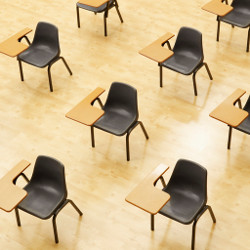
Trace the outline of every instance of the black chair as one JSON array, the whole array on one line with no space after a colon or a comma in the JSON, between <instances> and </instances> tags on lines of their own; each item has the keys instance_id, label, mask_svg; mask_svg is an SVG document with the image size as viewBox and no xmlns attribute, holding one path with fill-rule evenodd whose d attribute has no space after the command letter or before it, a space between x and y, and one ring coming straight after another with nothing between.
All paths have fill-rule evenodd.
<instances>
[{"instance_id":1,"label":"black chair","mask_svg":"<svg viewBox=\"0 0 250 250\"><path fill-rule=\"evenodd\" d=\"M104 35L107 36L107 21L109 9L115 7L121 22L122 24L123 22L123 20L119 10L119 8L117 0L109 0L108 2L104 4L97 8L93 7L83 4L82 4L78 2L76 4L77 20L78 28L80 28L80 21L79 8L84 9L95 13L100 13L104 12L104 17L103 15L104 21Z\"/></svg>"},{"instance_id":2,"label":"black chair","mask_svg":"<svg viewBox=\"0 0 250 250\"><path fill-rule=\"evenodd\" d=\"M139 115L138 111L137 94L137 90L133 87L127 84L118 82L113 82L111 85L105 105L102 107L105 112L104 115L91 126L91 133L92 147L95 147L94 128L97 128L109 133L113 134L117 136L122 136L126 134L126 143L127 161L131 160L130 159L129 142L129 136L133 129L134 129L139 123L147 140L149 138L147 133L142 122L138 120Z\"/></svg>"},{"instance_id":3,"label":"black chair","mask_svg":"<svg viewBox=\"0 0 250 250\"><path fill-rule=\"evenodd\" d=\"M37 25L33 41L28 49L18 55L17 59L19 63L21 81L24 81L22 66L22 61L37 67L42 68L48 66L48 74L50 89L51 93L53 91L52 81L50 69L53 64L61 58L71 76L72 73L64 58L60 56L60 49L58 31L57 27L52 24L44 22L39 22Z\"/></svg>"},{"instance_id":4,"label":"black chair","mask_svg":"<svg viewBox=\"0 0 250 250\"><path fill-rule=\"evenodd\" d=\"M233 0L231 4L233 8L233 10L223 17L217 16L217 41L219 41L220 27L220 23L221 21L229 24L233 26L231 27L237 26L241 28L248 28L248 32L247 43L246 52L249 52L250 31L250 1L246 0Z\"/></svg>"},{"instance_id":5,"label":"black chair","mask_svg":"<svg viewBox=\"0 0 250 250\"><path fill-rule=\"evenodd\" d=\"M195 77L198 70L204 65L205 65L207 71L211 81L213 79L207 64L203 61L204 59L202 41L202 35L199 31L192 28L186 27L182 27L179 31L175 44L173 48L174 55L165 61L159 64L160 72L160 87L162 87L162 77L163 79L162 72L162 67L165 67L185 75L193 74L193 81L194 93L197 97L197 92L196 81ZM170 46L168 42L169 48Z\"/></svg>"},{"instance_id":6,"label":"black chair","mask_svg":"<svg viewBox=\"0 0 250 250\"><path fill-rule=\"evenodd\" d=\"M236 127L229 126L228 143L228 147L226 148L230 149L231 145L232 132L232 128L236 129L242 132L250 135L250 116L248 116L241 124ZM248 111L246 112L250 113L250 96L249 96L247 101L243 108L243 110ZM241 102L239 102L239 106L241 109ZM238 101L240 101L239 99Z\"/></svg>"},{"instance_id":7,"label":"black chair","mask_svg":"<svg viewBox=\"0 0 250 250\"><path fill-rule=\"evenodd\" d=\"M192 230L192 234L191 249L193 250L195 245L195 234L196 224L199 219L204 212L208 209L214 223L217 221L213 213L212 209L207 203L207 170L200 165L194 162L185 159L181 159L177 162L171 177L167 185L163 189L163 191L167 192L171 197L169 201L159 212L161 214L171 219L184 224L189 224L193 222ZM154 231L154 215L151 215L151 230Z\"/></svg>"},{"instance_id":8,"label":"black chair","mask_svg":"<svg viewBox=\"0 0 250 250\"><path fill-rule=\"evenodd\" d=\"M55 241L57 243L59 242L57 229L56 222L56 218L58 214L63 208L63 207L69 203L74 207L81 217L82 213L74 203L73 201L67 198L67 190L66 186L65 179L64 167L62 163L53 158L46 156L38 156L35 164L33 173L30 181L24 188L28 193L27 197L21 202L15 210L17 222L18 226L22 226L21 225L19 214L19 209L24 211L43 220L51 218L53 215L52 223L53 221L53 226Z\"/></svg>"}]
</instances>

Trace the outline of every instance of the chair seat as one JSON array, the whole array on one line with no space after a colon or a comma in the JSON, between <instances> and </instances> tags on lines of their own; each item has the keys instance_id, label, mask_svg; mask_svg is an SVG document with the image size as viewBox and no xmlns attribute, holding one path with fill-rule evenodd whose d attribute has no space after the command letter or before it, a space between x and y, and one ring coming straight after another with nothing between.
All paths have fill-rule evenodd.
<instances>
[{"instance_id":1,"label":"chair seat","mask_svg":"<svg viewBox=\"0 0 250 250\"><path fill-rule=\"evenodd\" d=\"M106 8L107 7L107 3L104 4L97 8L82 4L78 3L76 3L76 4L79 8L86 9L86 10L98 13L103 12Z\"/></svg>"},{"instance_id":2,"label":"chair seat","mask_svg":"<svg viewBox=\"0 0 250 250\"><path fill-rule=\"evenodd\" d=\"M55 51L49 47L45 45L40 45L38 46L31 46L26 50L23 52L18 56L18 60L20 60L32 65L42 68L46 66L56 58L58 57L59 53L55 53Z\"/></svg>"},{"instance_id":3,"label":"chair seat","mask_svg":"<svg viewBox=\"0 0 250 250\"><path fill-rule=\"evenodd\" d=\"M62 196L61 193L56 190L51 190L53 189L46 190L44 187L42 188L36 184L35 188L33 184L31 188L31 186L27 185L24 189L28 192L28 196L18 205L18 208L26 212L42 219L47 219L51 217L54 213L57 208L65 201L66 197Z\"/></svg>"},{"instance_id":4,"label":"chair seat","mask_svg":"<svg viewBox=\"0 0 250 250\"><path fill-rule=\"evenodd\" d=\"M117 136L121 136L125 134L127 132L128 128L133 126L137 119L137 117L136 116L132 116L129 112L123 109L114 110L105 110L105 113L93 126L104 131L108 132Z\"/></svg>"},{"instance_id":5,"label":"chair seat","mask_svg":"<svg viewBox=\"0 0 250 250\"><path fill-rule=\"evenodd\" d=\"M168 68L185 75L190 75L201 62L202 64L202 59L193 56L187 52L184 53L186 54L176 53L171 57L162 63L162 66Z\"/></svg>"},{"instance_id":6,"label":"chair seat","mask_svg":"<svg viewBox=\"0 0 250 250\"><path fill-rule=\"evenodd\" d=\"M183 190L179 191L181 192L176 191L172 194L171 191L165 191L170 194L171 198L167 204L159 211L159 213L167 217L179 222L183 224L190 224L194 219L201 209L204 207L205 201L199 199L199 197L188 191L183 196Z\"/></svg>"},{"instance_id":7,"label":"chair seat","mask_svg":"<svg viewBox=\"0 0 250 250\"><path fill-rule=\"evenodd\" d=\"M224 17L220 17L220 20L227 23L243 28L245 28L249 26L250 24L250 8L249 10L245 8L241 8L239 9L235 9L229 13L225 16Z\"/></svg>"}]
</instances>

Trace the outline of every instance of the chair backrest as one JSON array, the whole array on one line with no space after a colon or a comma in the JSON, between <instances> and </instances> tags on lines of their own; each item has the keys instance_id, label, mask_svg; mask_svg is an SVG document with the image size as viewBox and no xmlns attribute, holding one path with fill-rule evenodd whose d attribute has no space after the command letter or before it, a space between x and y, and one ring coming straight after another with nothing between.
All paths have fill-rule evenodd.
<instances>
[{"instance_id":1,"label":"chair backrest","mask_svg":"<svg viewBox=\"0 0 250 250\"><path fill-rule=\"evenodd\" d=\"M171 190L171 189L176 191L179 193L183 192L186 195L191 195L191 196L202 201L204 205L206 204L207 200L207 170L199 164L189 160L183 159L181 159L177 161L177 162L171 177L167 185L166 190Z\"/></svg>"},{"instance_id":2,"label":"chair backrest","mask_svg":"<svg viewBox=\"0 0 250 250\"><path fill-rule=\"evenodd\" d=\"M31 46L37 46L41 44L41 45L50 47L56 53L60 53L59 36L58 32L58 28L54 25L46 22L38 22L35 32L34 38Z\"/></svg>"},{"instance_id":3,"label":"chair backrest","mask_svg":"<svg viewBox=\"0 0 250 250\"><path fill-rule=\"evenodd\" d=\"M138 119L139 114L138 110L137 91L135 88L127 84L119 82L113 82L110 87L106 102L103 109L105 110L108 109L118 109L125 110L132 116L136 119Z\"/></svg>"},{"instance_id":4,"label":"chair backrest","mask_svg":"<svg viewBox=\"0 0 250 250\"><path fill-rule=\"evenodd\" d=\"M250 14L250 1L248 0L233 0L231 4L231 6L232 6L237 9L241 9L241 11L246 13Z\"/></svg>"},{"instance_id":5,"label":"chair backrest","mask_svg":"<svg viewBox=\"0 0 250 250\"><path fill-rule=\"evenodd\" d=\"M178 53L185 54L186 52L187 56L191 55L202 60L204 59L202 41L202 33L199 31L195 29L187 27L182 27L180 29L173 49L174 53Z\"/></svg>"},{"instance_id":6,"label":"chair backrest","mask_svg":"<svg viewBox=\"0 0 250 250\"><path fill-rule=\"evenodd\" d=\"M55 159L51 157L45 156L38 156L36 160L33 172L29 185L38 185L42 188L44 187L55 191L63 197L63 195L65 199L67 196L67 191L65 179L64 165L62 163Z\"/></svg>"}]
</instances>

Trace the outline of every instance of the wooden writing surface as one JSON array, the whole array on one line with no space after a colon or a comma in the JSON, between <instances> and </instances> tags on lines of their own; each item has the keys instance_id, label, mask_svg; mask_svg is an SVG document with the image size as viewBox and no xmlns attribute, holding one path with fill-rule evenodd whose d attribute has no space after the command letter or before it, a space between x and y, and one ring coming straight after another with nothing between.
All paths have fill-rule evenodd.
<instances>
[{"instance_id":1,"label":"wooden writing surface","mask_svg":"<svg viewBox=\"0 0 250 250\"><path fill-rule=\"evenodd\" d=\"M159 63L161 63L166 60L174 54L173 51L170 50L161 46L161 45L170 39L175 35L167 31L167 33L149 45L143 49L139 51L140 54L146 57Z\"/></svg>"},{"instance_id":2,"label":"wooden writing surface","mask_svg":"<svg viewBox=\"0 0 250 250\"><path fill-rule=\"evenodd\" d=\"M161 176L170 168L163 164L161 164L150 174L139 184L132 190L126 198L125 200L130 203L140 208L149 213L154 215L158 213L161 208L169 201L170 197L170 195L162 190L155 187L154 185Z\"/></svg>"},{"instance_id":3,"label":"wooden writing surface","mask_svg":"<svg viewBox=\"0 0 250 250\"><path fill-rule=\"evenodd\" d=\"M223 4L221 0L212 0L203 6L202 9L219 16L224 16L233 10L233 7L229 5L225 4Z\"/></svg>"},{"instance_id":4,"label":"wooden writing surface","mask_svg":"<svg viewBox=\"0 0 250 250\"><path fill-rule=\"evenodd\" d=\"M209 114L209 116L227 124L233 127L237 127L243 120L247 118L248 114L249 115L247 111L241 109L234 106L234 103L238 101L246 92L246 91L241 89L237 89Z\"/></svg>"},{"instance_id":5,"label":"wooden writing surface","mask_svg":"<svg viewBox=\"0 0 250 250\"><path fill-rule=\"evenodd\" d=\"M19 54L25 50L30 46L25 44L24 44L18 41L18 40L33 30L29 28L26 28L22 30L9 38L1 43L0 44L0 52L11 57L15 57Z\"/></svg>"},{"instance_id":6,"label":"wooden writing surface","mask_svg":"<svg viewBox=\"0 0 250 250\"><path fill-rule=\"evenodd\" d=\"M85 98L78 104L66 114L66 117L86 125L89 126L93 125L104 113L102 109L92 106L91 103L102 94L105 90L99 87L98 87Z\"/></svg>"},{"instance_id":7,"label":"wooden writing surface","mask_svg":"<svg viewBox=\"0 0 250 250\"><path fill-rule=\"evenodd\" d=\"M13 184L14 179L22 173L30 164L27 160L22 160L4 176L0 179L0 208L7 212L11 211L27 196L27 192L23 189Z\"/></svg>"}]
</instances>

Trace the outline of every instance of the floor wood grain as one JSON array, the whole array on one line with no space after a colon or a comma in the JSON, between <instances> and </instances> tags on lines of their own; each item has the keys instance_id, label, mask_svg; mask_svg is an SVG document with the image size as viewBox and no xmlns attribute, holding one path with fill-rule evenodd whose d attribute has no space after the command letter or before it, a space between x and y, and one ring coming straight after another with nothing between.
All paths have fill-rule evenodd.
<instances>
[{"instance_id":1,"label":"floor wood grain","mask_svg":"<svg viewBox=\"0 0 250 250\"><path fill-rule=\"evenodd\" d=\"M250 92L249 81L250 54L245 52L247 35L247 29L234 28L222 22L221 29L220 42L216 42L216 16L200 9L207 1L196 0L192 1L176 0L160 1L119 1L120 9L125 23L121 24L114 8L110 11L108 19L108 37L103 37L103 15L80 10L81 28L77 29L75 1L58 0L50 1L36 0L14 1L0 0L0 13L1 25L0 42L26 26L34 29L39 21L51 22L59 28L61 48L61 55L65 57L73 72L71 77L61 61L52 66L52 73L54 92L50 94L46 69L40 69L24 64L24 83L20 79L17 60L0 54L0 176L4 175L8 170L22 159L31 160L32 166L24 172L30 177L36 157L41 154L53 156L65 164L67 183L69 195L84 213L80 221L77 213L68 204L58 217L59 245L54 244L52 225L51 220L43 221L21 212L22 228L17 227L14 214L0 211L0 249L140 249L160 249L179 250L190 249L191 233L192 227L171 221L160 215L156 215L155 232L150 232L150 215L124 201L131 189L161 162L172 167L164 176L168 179L178 158L185 158L198 162L208 169L208 202L213 209L218 222L213 226L208 212L199 220L197 228L196 249L218 250L225 249L249 249L250 241L248 234L250 227L250 202L248 198L250 190L250 155L247 149L250 145L250 137L238 131L233 131L231 151L226 149L228 130L227 126L209 117L209 113L227 96L239 87L246 90L247 94L243 98L243 104ZM150 138L147 142L139 126L131 135L131 162L126 162L125 138L112 136L101 131L96 131L96 148L91 148L90 128L64 117L67 112L97 86L107 89L113 81L125 82L138 88L140 117L148 132ZM169 31L176 34L181 26L189 26L202 31L205 60L208 64L214 78L211 82L204 67L197 74L198 97L194 97L191 76L181 75L163 68L163 88L159 88L159 70L156 63L140 55L138 51ZM103 95L102 100L106 99L107 91ZM18 185L25 185L21 180ZM33 32L29 36L32 40Z\"/></svg>"}]
</instances>

